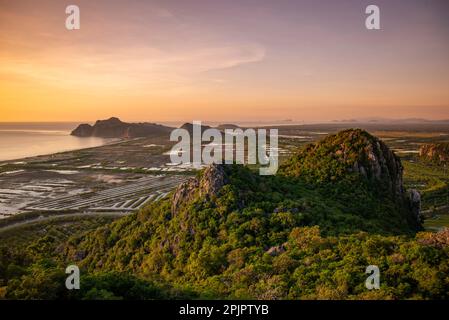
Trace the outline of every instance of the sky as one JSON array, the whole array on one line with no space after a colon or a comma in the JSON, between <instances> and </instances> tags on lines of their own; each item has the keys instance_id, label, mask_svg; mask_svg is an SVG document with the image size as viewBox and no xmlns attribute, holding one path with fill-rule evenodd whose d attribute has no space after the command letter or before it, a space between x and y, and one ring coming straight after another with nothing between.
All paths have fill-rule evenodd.
<instances>
[{"instance_id":1,"label":"sky","mask_svg":"<svg viewBox=\"0 0 449 320\"><path fill-rule=\"evenodd\" d=\"M294 121L326 121L375 117L449 119L449 1L445 0L269 0L164 0L156 1L130 0L126 1L104 0L39 0L0 0L0 122L17 121L92 121L116 116L127 121L275 121L290 119ZM379 5L381 30L367 30L365 26L365 8L370 4ZM80 30L65 29L66 5L79 5L81 26Z\"/></svg>"}]
</instances>

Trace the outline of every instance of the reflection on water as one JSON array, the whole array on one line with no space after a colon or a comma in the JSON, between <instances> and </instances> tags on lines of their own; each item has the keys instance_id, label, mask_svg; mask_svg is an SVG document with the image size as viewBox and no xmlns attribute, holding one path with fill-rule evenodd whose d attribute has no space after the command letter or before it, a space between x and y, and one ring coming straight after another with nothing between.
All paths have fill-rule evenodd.
<instances>
[{"instance_id":1,"label":"reflection on water","mask_svg":"<svg viewBox=\"0 0 449 320\"><path fill-rule=\"evenodd\" d=\"M0 128L0 161L6 160L10 160L33 156L49 154L59 152L99 146L111 141L111 139L95 138L97 137L87 138L81 138L70 136L70 131L45 129L31 129L19 128Z\"/></svg>"}]
</instances>

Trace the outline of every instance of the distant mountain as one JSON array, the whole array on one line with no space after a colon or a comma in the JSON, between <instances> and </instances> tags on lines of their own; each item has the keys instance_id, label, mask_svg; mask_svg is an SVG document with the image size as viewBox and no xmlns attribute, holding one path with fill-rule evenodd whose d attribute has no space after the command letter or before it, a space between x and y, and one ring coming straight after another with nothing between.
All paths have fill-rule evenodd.
<instances>
[{"instance_id":1,"label":"distant mountain","mask_svg":"<svg viewBox=\"0 0 449 320\"><path fill-rule=\"evenodd\" d=\"M350 119L346 120L334 120L333 122L351 123L355 122L360 123L368 123L395 124L393 123L402 124L411 124L428 123L432 123L445 124L449 123L449 119L435 120L431 120L423 118L399 118L401 119L388 118L375 117L371 118Z\"/></svg>"},{"instance_id":2,"label":"distant mountain","mask_svg":"<svg viewBox=\"0 0 449 320\"><path fill-rule=\"evenodd\" d=\"M128 138L152 136L165 134L169 134L173 128L153 123L126 123L115 117L112 117L106 120L99 120L92 126L88 124L80 124L76 129L71 132L71 135L81 137L91 137L114 138Z\"/></svg>"},{"instance_id":3,"label":"distant mountain","mask_svg":"<svg viewBox=\"0 0 449 320\"><path fill-rule=\"evenodd\" d=\"M184 123L180 128L180 129L184 129L188 131L191 136L192 136L193 132L194 124L190 123ZM201 125L201 133L208 129L212 128L211 127L206 125Z\"/></svg>"},{"instance_id":4,"label":"distant mountain","mask_svg":"<svg viewBox=\"0 0 449 320\"><path fill-rule=\"evenodd\" d=\"M217 129L222 130L222 131L226 129L232 129L232 130L240 128L238 125L232 124L221 124L217 126Z\"/></svg>"}]
</instances>

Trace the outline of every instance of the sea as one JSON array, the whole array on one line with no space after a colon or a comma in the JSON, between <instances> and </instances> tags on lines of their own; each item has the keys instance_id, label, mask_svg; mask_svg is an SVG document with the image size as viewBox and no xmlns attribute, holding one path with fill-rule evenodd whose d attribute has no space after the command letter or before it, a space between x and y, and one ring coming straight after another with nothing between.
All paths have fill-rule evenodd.
<instances>
[{"instance_id":1,"label":"sea","mask_svg":"<svg viewBox=\"0 0 449 320\"><path fill-rule=\"evenodd\" d=\"M44 155L67 151L100 146L118 140L116 139L107 139L95 137L83 138L71 136L70 132L80 124L80 122L0 122L0 161L14 160L33 156ZM203 125L215 126L224 123L233 123L245 127L256 127L258 126L292 124L289 120L285 123L277 122L253 122L255 123L232 121L223 121L219 122L204 122ZM178 127L188 121L180 122L166 122L162 121L157 123L172 127Z\"/></svg>"},{"instance_id":2,"label":"sea","mask_svg":"<svg viewBox=\"0 0 449 320\"><path fill-rule=\"evenodd\" d=\"M27 157L50 154L60 152L99 146L103 145L112 141L114 139L106 139L94 137L90 138L82 138L71 136L70 133L79 123L64 122L52 123L0 123L0 161L21 159Z\"/></svg>"}]
</instances>

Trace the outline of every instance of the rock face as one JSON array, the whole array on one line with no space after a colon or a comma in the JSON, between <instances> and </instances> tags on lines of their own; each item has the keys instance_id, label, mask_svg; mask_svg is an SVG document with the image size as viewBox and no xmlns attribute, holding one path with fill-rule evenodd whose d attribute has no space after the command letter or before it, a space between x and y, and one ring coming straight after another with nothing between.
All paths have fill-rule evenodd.
<instances>
[{"instance_id":1,"label":"rock face","mask_svg":"<svg viewBox=\"0 0 449 320\"><path fill-rule=\"evenodd\" d=\"M286 243L280 245L271 247L266 251L266 253L272 256L277 256L281 254L286 251Z\"/></svg>"},{"instance_id":2,"label":"rock face","mask_svg":"<svg viewBox=\"0 0 449 320\"><path fill-rule=\"evenodd\" d=\"M401 196L404 194L403 179L403 167L399 158L380 140L374 137L373 136L371 142L369 138L363 151L365 154L361 156L361 160L355 161L352 169L368 178L387 183L389 188L394 191L397 196Z\"/></svg>"},{"instance_id":3,"label":"rock face","mask_svg":"<svg viewBox=\"0 0 449 320\"><path fill-rule=\"evenodd\" d=\"M422 215L421 214L421 195L417 190L413 189L412 188L409 192L409 199L410 207L412 214L416 219L418 221L422 221L423 219Z\"/></svg>"},{"instance_id":4,"label":"rock face","mask_svg":"<svg viewBox=\"0 0 449 320\"><path fill-rule=\"evenodd\" d=\"M188 203L197 196L201 197L206 201L217 195L222 187L229 182L228 178L225 171L224 165L214 164L208 167L203 171L201 176L189 179L189 180L179 185L172 196L172 215L175 215L178 211L182 204Z\"/></svg>"},{"instance_id":5,"label":"rock face","mask_svg":"<svg viewBox=\"0 0 449 320\"><path fill-rule=\"evenodd\" d=\"M72 131L71 135L82 137L91 137L114 138L126 138L143 137L164 134L168 134L173 128L151 123L129 123L123 122L117 118L113 117L106 120L99 120L92 126L88 124L82 124Z\"/></svg>"},{"instance_id":6,"label":"rock face","mask_svg":"<svg viewBox=\"0 0 449 320\"><path fill-rule=\"evenodd\" d=\"M449 143L436 143L432 144L426 144L421 147L419 151L419 155L422 159L434 162L448 164L449 162Z\"/></svg>"}]
</instances>

